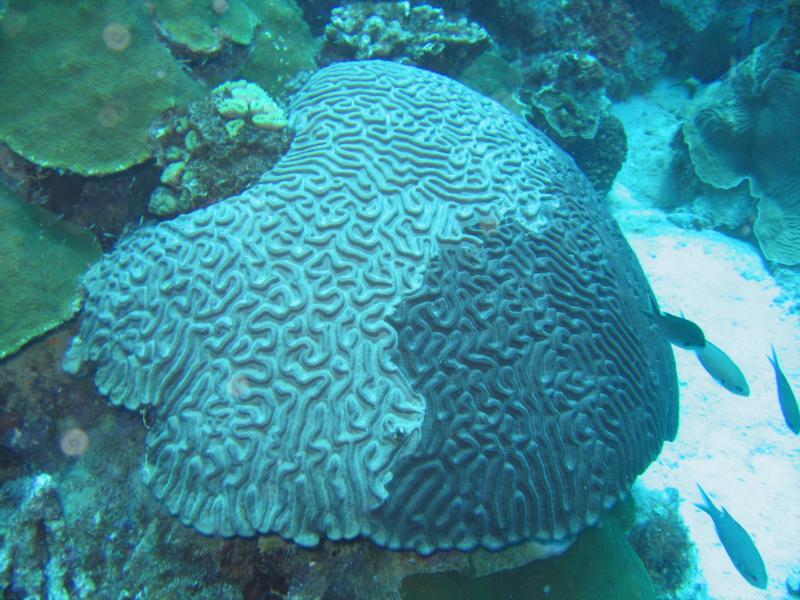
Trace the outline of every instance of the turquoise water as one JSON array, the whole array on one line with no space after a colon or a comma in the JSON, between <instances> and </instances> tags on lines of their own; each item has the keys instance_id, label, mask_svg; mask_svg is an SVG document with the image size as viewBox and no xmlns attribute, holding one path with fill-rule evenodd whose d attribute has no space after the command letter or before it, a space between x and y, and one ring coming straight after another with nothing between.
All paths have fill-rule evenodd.
<instances>
[{"instance_id":1,"label":"turquoise water","mask_svg":"<svg viewBox=\"0 0 800 600\"><path fill-rule=\"evenodd\" d=\"M798 12L792 2L644 3L470 1L354 3L266 0L57 2L12 0L0 4L0 257L0 587L7 598L785 598L800 593L796 422L798 211ZM701 512L698 483L729 516ZM766 360L774 347L780 374Z\"/></svg>"}]
</instances>

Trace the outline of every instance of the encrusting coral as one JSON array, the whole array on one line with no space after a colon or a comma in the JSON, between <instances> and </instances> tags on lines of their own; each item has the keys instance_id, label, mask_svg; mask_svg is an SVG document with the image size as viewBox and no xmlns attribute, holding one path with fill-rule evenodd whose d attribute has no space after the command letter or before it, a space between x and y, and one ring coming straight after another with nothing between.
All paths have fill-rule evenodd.
<instances>
[{"instance_id":1,"label":"encrusting coral","mask_svg":"<svg viewBox=\"0 0 800 600\"><path fill-rule=\"evenodd\" d=\"M245 63L237 76L258 84L274 97L284 99L288 93L296 91L298 80L317 69L316 54L318 46L295 0L264 0L260 15L261 23L257 29Z\"/></svg>"},{"instance_id":2,"label":"encrusting coral","mask_svg":"<svg viewBox=\"0 0 800 600\"><path fill-rule=\"evenodd\" d=\"M201 2L182 0L151 0L157 29L162 37L172 44L177 44L190 53L213 55L220 52L226 43L230 42L241 45L248 45L253 42L255 34L268 0L216 0L212 2Z\"/></svg>"}]
</instances>

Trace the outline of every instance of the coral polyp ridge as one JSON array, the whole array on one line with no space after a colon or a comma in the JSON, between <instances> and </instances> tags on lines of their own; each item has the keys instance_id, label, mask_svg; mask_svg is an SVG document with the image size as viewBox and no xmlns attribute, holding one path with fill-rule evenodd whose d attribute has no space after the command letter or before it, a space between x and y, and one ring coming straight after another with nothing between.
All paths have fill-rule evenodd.
<instances>
[{"instance_id":1,"label":"coral polyp ridge","mask_svg":"<svg viewBox=\"0 0 800 600\"><path fill-rule=\"evenodd\" d=\"M63 362L73 372L88 360L96 364L95 385L113 404L152 412L154 424L148 433L144 480L171 512L203 533L229 536L273 532L302 544L366 536L382 546L428 553L442 549L501 548L527 540L561 544L595 521L624 494L677 428L677 389L672 351L646 319L650 290L634 256L608 212L569 157L507 110L448 78L414 68L373 61L336 64L316 73L290 102L289 121L296 134L288 154L251 189L225 201L134 232L89 271L85 279L87 297L79 333Z\"/></svg>"}]
</instances>

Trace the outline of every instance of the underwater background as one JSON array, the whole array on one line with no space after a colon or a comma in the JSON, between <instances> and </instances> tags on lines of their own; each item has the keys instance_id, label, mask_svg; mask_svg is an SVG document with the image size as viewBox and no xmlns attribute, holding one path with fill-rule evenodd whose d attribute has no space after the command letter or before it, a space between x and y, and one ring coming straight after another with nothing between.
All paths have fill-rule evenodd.
<instances>
[{"instance_id":1,"label":"underwater background","mask_svg":"<svg viewBox=\"0 0 800 600\"><path fill-rule=\"evenodd\" d=\"M3 0L0 4L0 527L0 587L4 598L527 598L706 598L735 600L800 597L800 419L794 394L800 383L800 5L792 0L753 2L722 0L342 2L323 0Z\"/></svg>"}]
</instances>

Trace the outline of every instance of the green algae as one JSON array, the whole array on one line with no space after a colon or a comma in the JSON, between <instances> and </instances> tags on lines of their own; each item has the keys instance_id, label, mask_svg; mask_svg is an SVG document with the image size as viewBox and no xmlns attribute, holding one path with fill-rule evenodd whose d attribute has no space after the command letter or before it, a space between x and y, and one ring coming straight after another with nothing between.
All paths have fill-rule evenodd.
<instances>
[{"instance_id":1,"label":"green algae","mask_svg":"<svg viewBox=\"0 0 800 600\"><path fill-rule=\"evenodd\" d=\"M0 254L3 258L0 263L0 359L5 358L36 337L58 326L79 311L82 301L79 291L79 279L88 266L100 256L102 251L93 235L69 223L63 221L44 209L24 203L0 185Z\"/></svg>"},{"instance_id":2,"label":"green algae","mask_svg":"<svg viewBox=\"0 0 800 600\"><path fill-rule=\"evenodd\" d=\"M644 565L625 537L625 528L629 525L631 507L624 502L614 513L605 517L601 525L587 529L564 554L550 559L534 561L521 567L481 577L475 577L453 572L408 577L402 582L401 597L405 600L490 600L497 598L508 600L590 600L620 598L635 598L639 600L655 600L656 594L652 581Z\"/></svg>"},{"instance_id":3,"label":"green algae","mask_svg":"<svg viewBox=\"0 0 800 600\"><path fill-rule=\"evenodd\" d=\"M148 158L148 128L151 122L165 110L188 101L203 90L182 69L157 38L145 3L116 0L97 2L86 0L13 0L0 27L0 138L18 154L41 166L63 169L84 175L98 175L121 171Z\"/></svg>"}]
</instances>

